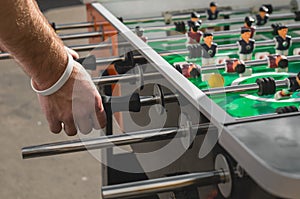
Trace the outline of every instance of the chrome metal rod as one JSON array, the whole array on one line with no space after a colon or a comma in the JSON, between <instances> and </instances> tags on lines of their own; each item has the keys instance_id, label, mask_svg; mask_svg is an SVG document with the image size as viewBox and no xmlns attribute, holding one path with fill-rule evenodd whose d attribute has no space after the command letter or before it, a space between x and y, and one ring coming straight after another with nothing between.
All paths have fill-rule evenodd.
<instances>
[{"instance_id":1,"label":"chrome metal rod","mask_svg":"<svg viewBox=\"0 0 300 199\"><path fill-rule=\"evenodd\" d=\"M80 23L76 23L60 24L55 24L55 29L56 31L63 30L72 29L83 28L87 28L92 27L96 24L92 22L78 22Z\"/></svg>"},{"instance_id":2,"label":"chrome metal rod","mask_svg":"<svg viewBox=\"0 0 300 199\"><path fill-rule=\"evenodd\" d=\"M187 54L190 52L187 50L183 49L181 50L176 50L161 52L157 53L162 56L167 56L179 54ZM98 61L99 64L109 64L115 61L120 61L123 59L119 57L112 57L108 59L102 59ZM225 45L221 45L217 48L220 50L233 50L238 48L238 45L236 44L223 44ZM260 41L256 42L256 47L268 46L273 45L275 44L274 40L268 40L264 41ZM300 42L300 37L295 37L297 38L292 38L292 41L295 43ZM140 56L139 56L136 58L140 58Z\"/></svg>"},{"instance_id":3,"label":"chrome metal rod","mask_svg":"<svg viewBox=\"0 0 300 199\"><path fill-rule=\"evenodd\" d=\"M161 52L157 53L162 56L167 56L179 54L188 54L189 52L188 50L184 49L180 50L176 50ZM223 44L225 45L220 45L218 46L218 50L233 50L238 48L238 45L236 44ZM273 40L266 40L264 41L260 41L256 42L256 47L260 47L265 46L275 45L275 41ZM300 37L295 37L297 38L292 38L292 40L295 44L296 43L300 42ZM114 61L119 61L120 58L119 58ZM113 62L111 61L113 60L109 60L110 61L109 63ZM105 60L101 60L105 63L107 63L103 61Z\"/></svg>"},{"instance_id":4,"label":"chrome metal rod","mask_svg":"<svg viewBox=\"0 0 300 199\"><path fill-rule=\"evenodd\" d=\"M163 52L159 52L160 55L163 56L168 56L178 54L187 54L190 52L187 50L183 49L181 50L175 50ZM225 45L220 45L218 46L218 50L233 50L238 48L238 45L236 44L223 44ZM275 41L273 40L266 40L264 41L260 41L256 42L256 47L268 46L275 45ZM300 37L295 37L297 38L292 38L292 40L295 44L296 43L300 42Z\"/></svg>"},{"instance_id":5,"label":"chrome metal rod","mask_svg":"<svg viewBox=\"0 0 300 199\"><path fill-rule=\"evenodd\" d=\"M125 19L124 22L125 24L140 23L145 23L155 21L163 21L165 20L164 17L158 16L156 17L139 18L131 19ZM172 12L168 12L169 14L173 14L172 19L174 21L190 19L190 13L195 11L195 10L196 9L191 9L183 12L179 11L181 13L179 13L175 11L175 13L171 11ZM219 15L221 16L228 15L240 14L244 13L251 12L251 9L238 9L240 10L235 10L221 11ZM202 19L206 19L207 18L206 13L206 9L202 10L199 10L195 12L198 12L200 14L200 18Z\"/></svg>"},{"instance_id":6,"label":"chrome metal rod","mask_svg":"<svg viewBox=\"0 0 300 199\"><path fill-rule=\"evenodd\" d=\"M63 40L79 39L85 38L96 37L102 36L104 34L101 32L85 32L85 33L65 34L60 34L59 37Z\"/></svg>"},{"instance_id":7,"label":"chrome metal rod","mask_svg":"<svg viewBox=\"0 0 300 199\"><path fill-rule=\"evenodd\" d=\"M110 43L102 42L98 44L88 44L80 45L68 46L72 49L76 51L87 51L97 49L108 48L112 47L112 44ZM148 40L149 43L153 42L170 41L176 41L184 39L185 37L181 35L177 35L175 36L163 37L157 38L153 38ZM119 47L123 46L127 46L131 45L127 42L119 42L118 45Z\"/></svg>"},{"instance_id":8,"label":"chrome metal rod","mask_svg":"<svg viewBox=\"0 0 300 199\"><path fill-rule=\"evenodd\" d=\"M142 106L148 106L158 104L161 99L158 97L141 97L140 101ZM164 97L165 102L168 103L176 102L178 101L177 96L178 98L178 95L170 94L165 94Z\"/></svg>"},{"instance_id":9,"label":"chrome metal rod","mask_svg":"<svg viewBox=\"0 0 300 199\"><path fill-rule=\"evenodd\" d=\"M140 74L133 75L129 74L125 74L123 75L117 75L105 76L93 78L93 82L96 84L107 85L105 84L123 83L127 81L131 81L140 78ZM198 66L201 72L207 72L211 71L222 70L226 68L226 64L224 63L225 64L220 64L205 66L201 66L203 67ZM247 61L245 62L246 68L252 68L263 65L268 63L268 59L260 59L258 60L253 60ZM151 79L161 77L161 74L157 72L153 72L151 73L147 73L143 74L144 79ZM299 61L300 59L300 55L293 55L291 56L287 56L288 61ZM97 61L98 64L101 63ZM255 89L257 88L256 86Z\"/></svg>"},{"instance_id":10,"label":"chrome metal rod","mask_svg":"<svg viewBox=\"0 0 300 199\"><path fill-rule=\"evenodd\" d=\"M70 46L73 50L78 51L86 51L90 50L97 49L112 47L112 43L106 43L102 42L101 44L92 44L78 45ZM156 42L171 41L177 41L185 39L187 37L183 34L179 35L165 37L153 38L148 39L148 43ZM234 29L236 30L220 31L214 32L214 36L221 36L232 35L234 34L239 35L240 33L240 29ZM256 29L256 33L260 33L269 32L273 30L273 28L271 27L259 27ZM300 29L300 25L299 23L297 24L288 24L287 26L290 30L295 29ZM226 48L224 45L223 49L229 49L234 48L237 46L234 44L227 44ZM117 46L125 46L130 44L127 42L121 42L117 44L119 45Z\"/></svg>"},{"instance_id":11,"label":"chrome metal rod","mask_svg":"<svg viewBox=\"0 0 300 199\"><path fill-rule=\"evenodd\" d=\"M221 36L237 34L240 35L240 31L241 31L240 29L236 29L234 30L222 31L218 31L213 33L215 37L216 36ZM257 27L256 32L257 33L262 33L269 32L273 31L273 28L269 26L265 26L263 27ZM298 23L294 23L296 24L289 24L285 25L289 28L289 30L299 29L300 28L300 24Z\"/></svg>"},{"instance_id":12,"label":"chrome metal rod","mask_svg":"<svg viewBox=\"0 0 300 199\"><path fill-rule=\"evenodd\" d=\"M112 43L103 43L103 42L100 44L92 44L80 45L70 46L73 50L78 51L84 51L103 48L112 47ZM164 37L155 38L147 39L149 43L153 42L172 41L176 41L181 40L186 38L187 37L183 34L179 35ZM220 31L214 32L214 36L223 36L235 34L240 34L240 29L235 29L237 30ZM270 32L274 29L271 27L259 27L256 29L256 33ZM286 26L290 29L300 29L300 25L299 23L297 24L289 24ZM225 45L222 47L221 45L221 49L227 50L226 49L236 48L236 44L227 44L225 47ZM125 46L130 44L127 42L121 42L117 44L119 45L117 46ZM78 36L70 34L68 37L72 38L76 38Z\"/></svg>"},{"instance_id":13,"label":"chrome metal rod","mask_svg":"<svg viewBox=\"0 0 300 199\"><path fill-rule=\"evenodd\" d=\"M97 58L96 62L98 66L99 65L109 65L115 63L113 62L122 61L126 60L123 58L125 57L113 56L112 57L106 58Z\"/></svg>"},{"instance_id":14,"label":"chrome metal rod","mask_svg":"<svg viewBox=\"0 0 300 199\"><path fill-rule=\"evenodd\" d=\"M241 92L257 90L259 89L259 86L255 83L250 84L237 85L222 87L218 88L214 88L203 90L201 91L208 95L213 95L229 93L236 92ZM276 87L287 87L288 85L288 81L286 80L277 80L276 82L275 80Z\"/></svg>"},{"instance_id":15,"label":"chrome metal rod","mask_svg":"<svg viewBox=\"0 0 300 199\"><path fill-rule=\"evenodd\" d=\"M77 22L77 23L57 24L55 24L55 29L56 31L63 30L73 29L88 28L108 24L108 22ZM164 19L163 17L159 16L158 17L154 17L135 19L125 19L124 21L125 25L127 23L148 22L155 21L155 20L159 21L163 21ZM225 15L230 15L242 13L247 12L252 10L250 9L239 9L241 10L230 11L220 12L220 16ZM172 20L181 20L188 19L190 16L190 14L179 14L181 15L176 15L172 17ZM201 19L206 18L206 15L201 15Z\"/></svg>"},{"instance_id":16,"label":"chrome metal rod","mask_svg":"<svg viewBox=\"0 0 300 199\"><path fill-rule=\"evenodd\" d=\"M111 43L107 43L103 42L99 44L86 44L80 45L68 46L72 49L78 52L81 51L90 51L95 49L99 49L108 48L112 47L112 44Z\"/></svg>"},{"instance_id":17,"label":"chrome metal rod","mask_svg":"<svg viewBox=\"0 0 300 199\"><path fill-rule=\"evenodd\" d=\"M244 18L232 18L230 19L223 19L211 21L205 21L202 25L203 28L217 26L221 26L225 24L232 24L239 23L244 21ZM278 14L274 14L270 16L270 20L283 20L292 19L296 16L295 15L294 13L282 13ZM70 29L74 27L79 28L86 27L90 27L94 26L94 24L90 22L82 22L84 23L73 24L67 24L59 26L58 24L56 28L64 29L68 29L68 25L70 26ZM168 25L166 26L150 26L143 28L147 31L156 30L167 30L175 27L173 26L175 25ZM76 39L76 37L82 38L81 34L88 34L86 33L78 33L77 37L75 33L73 37ZM225 34L223 33L227 31L220 31L220 33L216 32L215 36L216 35L220 35ZM100 32L96 32L99 34L97 35L95 31L95 36L100 36L104 33ZM269 29L263 28L261 29L265 32ZM65 36L67 37L71 37L72 34ZM85 36L87 37L83 37L83 38L90 37L92 36ZM237 30L236 30L232 33L236 33ZM132 31L135 28L131 28Z\"/></svg>"},{"instance_id":18,"label":"chrome metal rod","mask_svg":"<svg viewBox=\"0 0 300 199\"><path fill-rule=\"evenodd\" d=\"M102 25L106 25L110 23L107 22L80 22L78 23L59 24L55 24L55 30L57 31L62 30L75 29L84 28L97 27Z\"/></svg>"},{"instance_id":19,"label":"chrome metal rod","mask_svg":"<svg viewBox=\"0 0 300 199\"><path fill-rule=\"evenodd\" d=\"M97 49L107 48L112 47L112 43L107 43L103 42L99 44L90 44L78 45L68 46L72 49L76 51L87 51ZM62 39L76 39L97 36L102 36L101 32L91 32L90 34L84 33L61 35ZM183 35L178 35L174 36L156 38L153 38L148 40L149 43L153 42L168 41L176 41L184 39L187 36ZM240 34L240 29L235 29L237 30L222 31L214 32L215 37L216 36L223 36L231 34ZM189 51L183 49L183 50L172 51L168 52L163 52L162 51L161 56L166 56L176 54L187 54L188 52ZM237 48L237 44L228 44L224 45L220 45L219 48L221 50L226 50L230 49ZM257 33L261 32L267 32L272 31L272 27L258 27L256 31ZM9 53L0 53L0 60L3 59L8 59L12 58ZM287 25L289 29L298 29L300 28L300 24L299 23L297 24L289 24ZM266 41L261 41L261 43L257 46L266 46L270 45L270 43L271 39ZM117 45L121 46L125 46L130 44L127 42L121 42ZM300 38L293 38L293 42L299 42ZM104 62L104 64L108 64L112 62Z\"/></svg>"},{"instance_id":20,"label":"chrome metal rod","mask_svg":"<svg viewBox=\"0 0 300 199\"><path fill-rule=\"evenodd\" d=\"M171 139L177 134L181 137L186 135L187 129L174 127L175 128L168 128L148 130L134 132L118 135L102 136L98 138L87 139L67 141L53 143L33 146L25 147L22 150L22 155L24 159L34 158L39 157L57 155L61 154L78 152L83 151L97 149L110 148L115 146L119 146L128 145L139 143L155 141ZM195 125L191 128L194 133L201 134L205 134L207 129L210 127L211 129L209 122L204 124Z\"/></svg>"},{"instance_id":21,"label":"chrome metal rod","mask_svg":"<svg viewBox=\"0 0 300 199\"><path fill-rule=\"evenodd\" d=\"M8 59L13 58L9 53L7 53L3 52L5 53L0 53L0 60L4 59Z\"/></svg>"},{"instance_id":22,"label":"chrome metal rod","mask_svg":"<svg viewBox=\"0 0 300 199\"><path fill-rule=\"evenodd\" d=\"M228 179L229 171L217 170L218 171L203 172L188 174L169 177L140 181L121 184L102 187L102 195L103 199L113 199L141 197L155 194L160 193L167 192L183 188L190 186L202 186L213 185L222 183L226 183L227 179Z\"/></svg>"},{"instance_id":23,"label":"chrome metal rod","mask_svg":"<svg viewBox=\"0 0 300 199\"><path fill-rule=\"evenodd\" d=\"M244 22L244 17L235 17L237 18L223 19L219 19L211 21L204 21L201 26L202 28L213 27L218 26L231 25ZM278 14L274 14L270 15L270 21L279 20L283 20L294 19L295 17L295 13L280 13ZM144 30L147 31L154 31L165 30L169 30L172 28L174 28L174 25L168 25L166 26L152 26L144 27Z\"/></svg>"},{"instance_id":24,"label":"chrome metal rod","mask_svg":"<svg viewBox=\"0 0 300 199\"><path fill-rule=\"evenodd\" d=\"M139 79L141 77L139 74L133 75L129 74L126 74L122 75L118 75L104 76L96 78L93 78L93 82L96 84L106 85L107 84L119 83L123 83L127 81L130 81ZM157 72L152 72L154 73L147 73L143 74L144 79L152 79L157 77L161 77L161 74Z\"/></svg>"},{"instance_id":25,"label":"chrome metal rod","mask_svg":"<svg viewBox=\"0 0 300 199\"><path fill-rule=\"evenodd\" d=\"M108 22L76 22L78 23L57 24L55 24L55 30L63 30L74 29L85 28L94 27L96 26L108 24ZM192 9L193 10L177 11L173 11L167 12L173 15L171 19L175 21L178 20L184 20L189 18L190 16L190 12L196 11L200 14L202 19L206 19L206 9L202 10ZM221 11L219 15L221 16L226 15L230 15L248 13L252 12L252 8L230 10L229 7L225 7L223 10L221 6ZM164 21L164 17L160 16L156 17L141 18L135 19L126 19L125 18L124 23L136 23L143 22L160 21ZM286 6L274 7L274 11L279 10L286 9L290 9L289 5Z\"/></svg>"},{"instance_id":26,"label":"chrome metal rod","mask_svg":"<svg viewBox=\"0 0 300 199\"><path fill-rule=\"evenodd\" d=\"M251 68L265 64L269 63L268 62L268 59L258 59L260 60L255 60L245 61L246 68ZM201 72L217 70L224 69L226 68L226 64L224 63L222 64L211 65L205 66L200 67L198 68L202 71ZM300 61L300 55L295 55L291 56L287 56L287 59L290 61Z\"/></svg>"}]
</instances>

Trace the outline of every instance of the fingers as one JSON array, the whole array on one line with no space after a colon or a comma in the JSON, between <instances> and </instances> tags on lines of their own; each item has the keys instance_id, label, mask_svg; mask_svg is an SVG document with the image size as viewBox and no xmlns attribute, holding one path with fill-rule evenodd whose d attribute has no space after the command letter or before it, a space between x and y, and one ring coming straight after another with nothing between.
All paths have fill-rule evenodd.
<instances>
[{"instance_id":1,"label":"fingers","mask_svg":"<svg viewBox=\"0 0 300 199\"><path fill-rule=\"evenodd\" d=\"M68 136L73 136L77 134L77 131L73 118L69 118L71 119L64 120L63 123L64 130ZM62 129L62 122L56 119L51 118L47 118L50 130L52 132L56 134L60 133Z\"/></svg>"},{"instance_id":2,"label":"fingers","mask_svg":"<svg viewBox=\"0 0 300 199\"><path fill-rule=\"evenodd\" d=\"M95 94L95 109L91 109L90 112L83 114L84 112L78 110L78 111L75 117L76 118L75 120L81 133L86 134L90 133L91 132L93 128L97 130L106 126L106 115L103 107L101 98L99 94ZM81 114L81 115L79 114L80 112Z\"/></svg>"},{"instance_id":3,"label":"fingers","mask_svg":"<svg viewBox=\"0 0 300 199\"><path fill-rule=\"evenodd\" d=\"M105 128L106 124L106 114L103 106L101 97L98 95L97 94L95 98L96 108L95 106L96 114L96 118L93 120L97 120L98 125L102 126L101 127L101 128ZM95 122L94 123L95 125Z\"/></svg>"},{"instance_id":4,"label":"fingers","mask_svg":"<svg viewBox=\"0 0 300 199\"><path fill-rule=\"evenodd\" d=\"M91 119L94 129L99 130L101 127L100 122L98 120L97 114L92 114Z\"/></svg>"},{"instance_id":5,"label":"fingers","mask_svg":"<svg viewBox=\"0 0 300 199\"><path fill-rule=\"evenodd\" d=\"M101 110L97 111L96 112L96 113L98 124L100 124L101 128L105 128L106 126L106 114L104 110L99 111Z\"/></svg>"},{"instance_id":6,"label":"fingers","mask_svg":"<svg viewBox=\"0 0 300 199\"><path fill-rule=\"evenodd\" d=\"M49 119L47 118L50 130L52 132L56 134L60 133L62 129L62 127L61 122L55 119Z\"/></svg>"},{"instance_id":7,"label":"fingers","mask_svg":"<svg viewBox=\"0 0 300 199\"><path fill-rule=\"evenodd\" d=\"M67 120L63 121L64 127L64 131L65 131L67 135L72 136L76 135L77 133L77 129L75 125L75 123L73 119L74 118L68 118L70 119L65 119Z\"/></svg>"},{"instance_id":8,"label":"fingers","mask_svg":"<svg viewBox=\"0 0 300 199\"><path fill-rule=\"evenodd\" d=\"M77 120L76 121L77 124L80 132L84 134L87 134L91 132L93 128L93 124L91 118L87 116L88 117L84 117Z\"/></svg>"},{"instance_id":9,"label":"fingers","mask_svg":"<svg viewBox=\"0 0 300 199\"><path fill-rule=\"evenodd\" d=\"M61 89L52 95L51 96L39 97L40 103L43 110L48 120L50 130L54 133L59 133L63 128L67 135L71 136L76 135L78 131L84 134L91 132L93 128L96 129L104 128L106 125L106 115L102 103L101 97L98 92L95 86L89 78L87 78L86 72L82 68L78 68L80 64L74 66L79 70L74 70L74 73Z\"/></svg>"},{"instance_id":10,"label":"fingers","mask_svg":"<svg viewBox=\"0 0 300 199\"><path fill-rule=\"evenodd\" d=\"M106 115L104 110L99 111L101 110L98 109L97 111L97 108L95 114L93 114L91 118L93 123L93 127L97 130L102 129L100 128L105 128L106 124Z\"/></svg>"}]
</instances>

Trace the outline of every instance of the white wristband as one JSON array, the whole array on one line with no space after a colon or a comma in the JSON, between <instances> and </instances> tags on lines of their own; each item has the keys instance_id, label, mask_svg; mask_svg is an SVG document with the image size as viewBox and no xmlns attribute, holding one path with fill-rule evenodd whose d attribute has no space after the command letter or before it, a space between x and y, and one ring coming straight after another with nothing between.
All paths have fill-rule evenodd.
<instances>
[{"instance_id":1,"label":"white wristband","mask_svg":"<svg viewBox=\"0 0 300 199\"><path fill-rule=\"evenodd\" d=\"M70 76L73 70L74 64L75 64L72 55L71 56L68 52L68 63L66 68L64 72L57 82L49 88L44 90L38 90L35 88L34 87L32 78L31 81L31 86L34 91L38 94L44 96L48 96L56 92L66 83Z\"/></svg>"}]
</instances>

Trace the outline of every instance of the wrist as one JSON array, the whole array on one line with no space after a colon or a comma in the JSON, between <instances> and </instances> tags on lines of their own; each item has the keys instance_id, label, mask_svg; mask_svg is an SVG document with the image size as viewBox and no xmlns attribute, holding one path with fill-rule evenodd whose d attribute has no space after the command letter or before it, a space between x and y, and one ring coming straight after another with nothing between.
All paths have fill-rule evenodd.
<instances>
[{"instance_id":1,"label":"wrist","mask_svg":"<svg viewBox=\"0 0 300 199\"><path fill-rule=\"evenodd\" d=\"M74 61L72 55L68 53L68 62L66 67L63 73L55 83L46 89L41 90L36 88L37 87L36 84L35 85L32 79L31 80L31 86L34 91L38 94L44 96L48 96L53 94L62 88L66 82L67 82L71 75L75 64L74 65Z\"/></svg>"},{"instance_id":2,"label":"wrist","mask_svg":"<svg viewBox=\"0 0 300 199\"><path fill-rule=\"evenodd\" d=\"M43 54L46 56L38 57L36 61L33 63L40 63L40 69L36 71L37 72L32 75L32 79L34 83L36 89L40 90L44 90L50 87L56 82L59 80L59 79L63 74L67 66L68 62L68 54L64 48L63 46L59 48L55 47L46 54Z\"/></svg>"}]
</instances>

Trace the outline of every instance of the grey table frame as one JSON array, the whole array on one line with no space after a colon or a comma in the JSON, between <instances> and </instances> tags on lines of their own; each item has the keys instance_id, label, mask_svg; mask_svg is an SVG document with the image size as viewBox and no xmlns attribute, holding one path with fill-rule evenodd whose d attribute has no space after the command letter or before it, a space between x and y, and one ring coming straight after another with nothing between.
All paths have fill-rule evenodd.
<instances>
[{"instance_id":1,"label":"grey table frame","mask_svg":"<svg viewBox=\"0 0 300 199\"><path fill-rule=\"evenodd\" d=\"M273 159L280 158L280 163L277 167L268 160L273 154L273 148L267 148L261 155L255 150L256 146L255 141L261 146L277 147L272 138L263 140L268 143L262 143L261 138L268 134L273 124L288 125L291 118L296 121L300 119L299 114L276 115L275 114L265 118L259 117L240 119L233 118L217 105L200 90L178 72L156 52L144 42L140 39L104 7L99 3L92 3L92 6L108 21L115 27L118 31L134 48L138 49L142 56L151 61L158 72L160 72L166 80L170 82L195 108L203 114L222 132L219 138L220 145L227 150L230 154L260 186L272 194L280 197L289 198L299 198L300 194L300 154L292 157L286 157L280 154ZM249 132L240 130L244 128L249 130L250 126L254 127L258 124L257 135L257 140L248 143L249 137ZM299 164L298 170L294 168L287 168L283 163L285 161L291 161L290 164ZM293 135L291 139L296 139L297 147L300 151L300 137ZM297 121L294 125L285 127L291 130L297 130ZM283 129L273 129L277 135ZM280 150L284 151L285 149Z\"/></svg>"}]
</instances>

